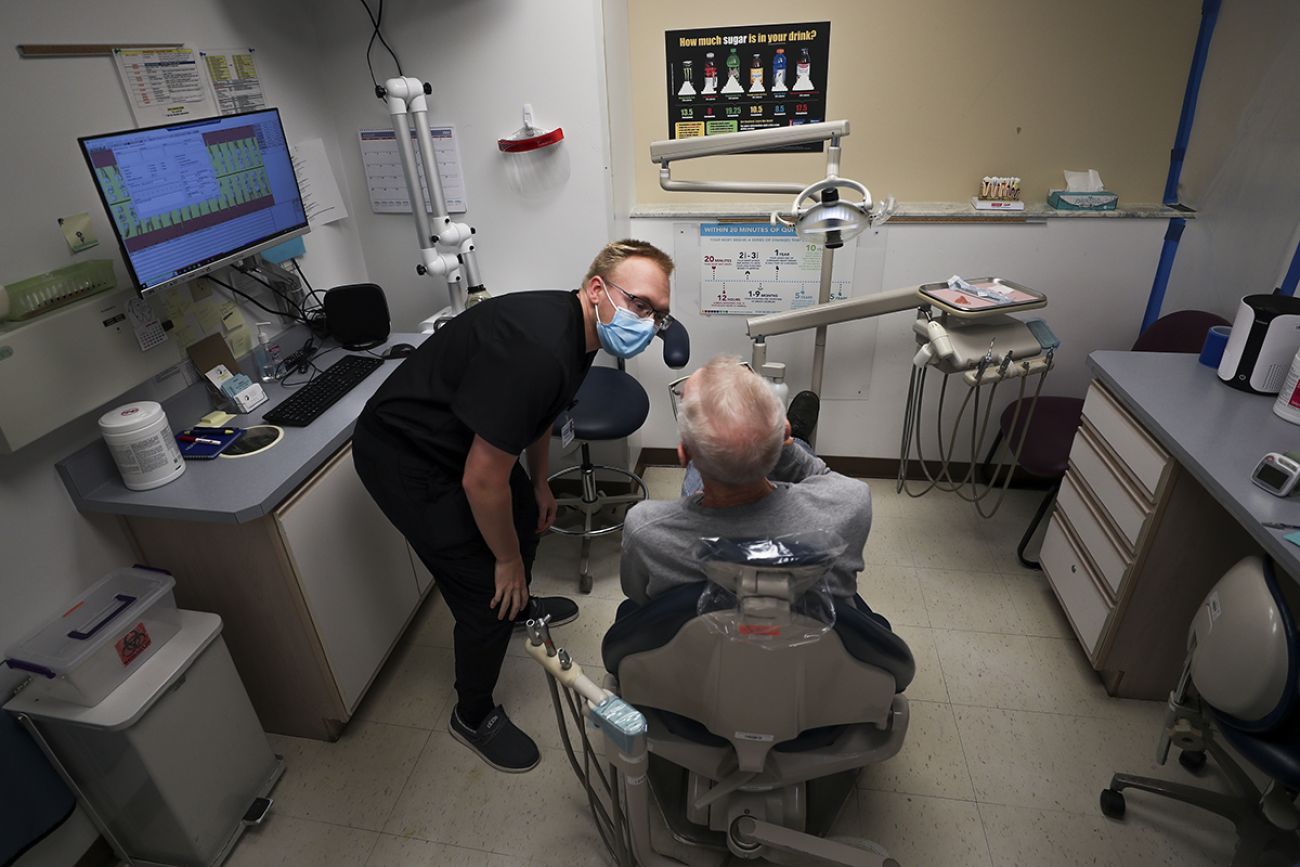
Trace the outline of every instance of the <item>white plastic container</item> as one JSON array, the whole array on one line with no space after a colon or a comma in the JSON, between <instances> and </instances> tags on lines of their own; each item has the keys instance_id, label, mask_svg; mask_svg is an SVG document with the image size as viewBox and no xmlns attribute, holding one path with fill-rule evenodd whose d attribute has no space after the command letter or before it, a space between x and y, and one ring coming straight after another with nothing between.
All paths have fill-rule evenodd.
<instances>
[{"instance_id":1,"label":"white plastic container","mask_svg":"<svg viewBox=\"0 0 1300 867\"><path fill-rule=\"evenodd\" d=\"M99 420L100 430L127 488L136 491L144 491L159 487L179 477L185 470L185 464L160 403L150 401L141 401L121 406L104 414Z\"/></svg>"},{"instance_id":2,"label":"white plastic container","mask_svg":"<svg viewBox=\"0 0 1300 867\"><path fill-rule=\"evenodd\" d=\"M1288 422L1300 425L1300 353L1298 351L1291 364L1290 369L1274 404L1273 409L1274 413Z\"/></svg>"},{"instance_id":3,"label":"white plastic container","mask_svg":"<svg viewBox=\"0 0 1300 867\"><path fill-rule=\"evenodd\" d=\"M176 634L179 624L173 593L174 578L168 573L138 568L123 568L106 575L85 592L57 619L31 634L5 652L8 666L34 675L27 689L73 704L91 708L115 690L140 665Z\"/></svg>"}]
</instances>

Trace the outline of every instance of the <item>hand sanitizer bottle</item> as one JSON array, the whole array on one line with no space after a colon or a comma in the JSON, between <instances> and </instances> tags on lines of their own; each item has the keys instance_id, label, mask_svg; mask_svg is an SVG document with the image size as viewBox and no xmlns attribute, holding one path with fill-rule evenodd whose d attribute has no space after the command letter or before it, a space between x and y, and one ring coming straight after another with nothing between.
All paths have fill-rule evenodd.
<instances>
[{"instance_id":1,"label":"hand sanitizer bottle","mask_svg":"<svg viewBox=\"0 0 1300 867\"><path fill-rule=\"evenodd\" d=\"M262 382L271 382L276 380L276 361L272 358L267 329L271 328L269 322L257 322L257 341L252 350L258 373Z\"/></svg>"},{"instance_id":2,"label":"hand sanitizer bottle","mask_svg":"<svg viewBox=\"0 0 1300 867\"><path fill-rule=\"evenodd\" d=\"M767 381L780 401L783 408L787 407L789 387L785 380L786 364L778 362L767 362L762 365L761 374Z\"/></svg>"}]
</instances>

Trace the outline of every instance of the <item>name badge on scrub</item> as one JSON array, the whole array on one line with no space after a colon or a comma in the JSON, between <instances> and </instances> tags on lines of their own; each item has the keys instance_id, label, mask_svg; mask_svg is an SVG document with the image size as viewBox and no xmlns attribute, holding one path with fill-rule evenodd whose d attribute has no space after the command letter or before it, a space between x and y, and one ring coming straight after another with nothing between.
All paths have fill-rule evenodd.
<instances>
[{"instance_id":1,"label":"name badge on scrub","mask_svg":"<svg viewBox=\"0 0 1300 867\"><path fill-rule=\"evenodd\" d=\"M574 427L574 423L571 416L566 415L564 422L561 427L561 444L562 448L566 448L571 444L575 437Z\"/></svg>"}]
</instances>

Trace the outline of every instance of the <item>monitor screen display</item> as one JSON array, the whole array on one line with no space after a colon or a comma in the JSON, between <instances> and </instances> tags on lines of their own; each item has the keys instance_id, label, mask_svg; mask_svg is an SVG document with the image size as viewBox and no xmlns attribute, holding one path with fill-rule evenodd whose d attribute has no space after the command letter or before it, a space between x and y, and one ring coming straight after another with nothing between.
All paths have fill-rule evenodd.
<instances>
[{"instance_id":1,"label":"monitor screen display","mask_svg":"<svg viewBox=\"0 0 1300 867\"><path fill-rule=\"evenodd\" d=\"M153 289L194 278L306 231L307 221L278 110L264 110L78 139L135 281L141 289Z\"/></svg>"}]
</instances>

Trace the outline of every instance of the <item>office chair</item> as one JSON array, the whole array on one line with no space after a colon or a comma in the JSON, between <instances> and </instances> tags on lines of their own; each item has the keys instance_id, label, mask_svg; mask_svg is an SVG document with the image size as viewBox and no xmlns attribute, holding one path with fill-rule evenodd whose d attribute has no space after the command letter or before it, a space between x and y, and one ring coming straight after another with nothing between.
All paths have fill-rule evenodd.
<instances>
[{"instance_id":1,"label":"office chair","mask_svg":"<svg viewBox=\"0 0 1300 867\"><path fill-rule=\"evenodd\" d=\"M1040 569L1039 562L1026 558L1025 550L1054 501L1067 467L1070 450L1082 416L1084 399L1059 396L1040 396L1034 412L1030 414L1027 408L1017 416L1017 406L1033 399L1025 398L1008 405L1001 414L998 432L983 462L982 471L986 480L995 453L1003 441L1007 441L1013 452L1020 446L1019 467L1031 476L1052 481L1017 547L1017 558L1025 568ZM1188 310L1171 313L1160 318L1141 334L1133 344L1132 351L1149 352L1199 353L1210 328L1216 325L1228 325L1227 321L1214 314L1202 311Z\"/></svg>"},{"instance_id":2,"label":"office chair","mask_svg":"<svg viewBox=\"0 0 1300 867\"><path fill-rule=\"evenodd\" d=\"M1189 629L1187 658L1182 676L1169 698L1166 726L1157 751L1158 762L1165 763L1171 743L1180 749L1179 763L1195 773L1204 766L1208 752L1225 775L1234 793L1226 794L1168 781L1117 773L1100 796L1101 811L1110 818L1123 819L1126 806L1124 789L1143 791L1191 804L1233 821L1238 839L1232 867L1252 865L1271 848L1281 847L1290 864L1300 855L1300 843L1295 834L1300 818L1293 801L1300 790L1300 693L1296 690L1300 669L1295 620L1287 598L1300 592L1288 576L1278 575L1272 563L1252 555L1235 564L1207 594ZM1270 779L1262 793L1219 742L1219 737Z\"/></svg>"},{"instance_id":3,"label":"office chair","mask_svg":"<svg viewBox=\"0 0 1300 867\"><path fill-rule=\"evenodd\" d=\"M710 581L677 587L639 607L628 601L602 643L603 663L614 678L606 685L647 718L649 789L676 840L742 857L781 860L789 853L818 854L827 864L898 865L874 844L852 845L824 838L864 768L896 755L905 737L910 713L904 691L916 671L909 647L860 601L831 596L821 584L828 559L808 545L784 545L778 557L753 556L772 540L735 543L715 539L706 567ZM635 863L664 863L638 851ZM645 817L628 815L634 826Z\"/></svg>"},{"instance_id":4,"label":"office chair","mask_svg":"<svg viewBox=\"0 0 1300 867\"><path fill-rule=\"evenodd\" d=\"M623 359L619 359L617 368L592 366L589 370L567 415L573 422L575 439L580 442L581 462L552 474L547 481L551 483L567 477L577 476L582 488L577 496L557 497L557 518L551 532L581 537L579 592L591 593L594 580L589 568L591 539L621 530L626 508L646 498L647 488L642 478L627 469L593 464L590 453L590 442L622 440L641 428L648 416L650 399L637 380L625 371ZM659 335L663 342L663 359L670 368L682 368L689 360L689 337L684 327L675 320ZM627 494L608 494L597 488L597 471L615 476L628 485ZM555 424L552 435L559 436L566 417L562 416ZM575 520L572 527L560 518Z\"/></svg>"}]
</instances>

